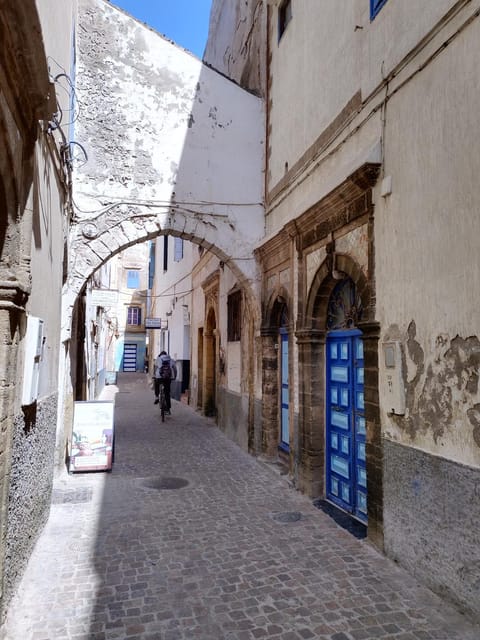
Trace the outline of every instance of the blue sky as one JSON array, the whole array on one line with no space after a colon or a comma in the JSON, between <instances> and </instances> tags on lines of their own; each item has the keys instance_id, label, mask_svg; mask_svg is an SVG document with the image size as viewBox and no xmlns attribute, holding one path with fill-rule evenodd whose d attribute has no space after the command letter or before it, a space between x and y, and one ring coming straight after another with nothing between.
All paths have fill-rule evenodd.
<instances>
[{"instance_id":1,"label":"blue sky","mask_svg":"<svg viewBox=\"0 0 480 640\"><path fill-rule=\"evenodd\" d=\"M212 0L111 0L113 4L123 9L139 20L149 25L157 31L201 58L203 54L208 34L209 17Z\"/></svg>"}]
</instances>

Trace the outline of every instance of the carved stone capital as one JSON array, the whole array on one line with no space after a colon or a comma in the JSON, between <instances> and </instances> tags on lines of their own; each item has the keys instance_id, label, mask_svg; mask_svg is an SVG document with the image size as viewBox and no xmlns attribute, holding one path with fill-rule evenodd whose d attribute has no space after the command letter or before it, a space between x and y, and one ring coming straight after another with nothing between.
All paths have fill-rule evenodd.
<instances>
[{"instance_id":1,"label":"carved stone capital","mask_svg":"<svg viewBox=\"0 0 480 640\"><path fill-rule=\"evenodd\" d=\"M29 297L30 291L26 289L24 285L17 281L0 281L0 309L13 310L21 312L25 312L25 306Z\"/></svg>"}]
</instances>

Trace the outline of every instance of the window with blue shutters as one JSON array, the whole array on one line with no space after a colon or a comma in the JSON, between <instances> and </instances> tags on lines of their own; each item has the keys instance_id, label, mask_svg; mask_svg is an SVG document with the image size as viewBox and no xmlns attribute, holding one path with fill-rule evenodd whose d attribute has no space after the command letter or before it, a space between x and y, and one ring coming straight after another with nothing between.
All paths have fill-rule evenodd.
<instances>
[{"instance_id":1,"label":"window with blue shutters","mask_svg":"<svg viewBox=\"0 0 480 640\"><path fill-rule=\"evenodd\" d=\"M139 289L140 287L140 279L139 274L141 273L137 270L128 270L127 275L127 288L132 289Z\"/></svg>"},{"instance_id":2,"label":"window with blue shutters","mask_svg":"<svg viewBox=\"0 0 480 640\"><path fill-rule=\"evenodd\" d=\"M149 267L149 289L153 288L154 279L155 275L155 243L151 242L150 246Z\"/></svg>"},{"instance_id":3,"label":"window with blue shutters","mask_svg":"<svg viewBox=\"0 0 480 640\"><path fill-rule=\"evenodd\" d=\"M386 4L387 0L370 0L370 19L373 20L382 7Z\"/></svg>"},{"instance_id":4,"label":"window with blue shutters","mask_svg":"<svg viewBox=\"0 0 480 640\"><path fill-rule=\"evenodd\" d=\"M181 261L183 258L183 244L184 242L182 238L176 237L174 239L174 261L177 262Z\"/></svg>"}]
</instances>

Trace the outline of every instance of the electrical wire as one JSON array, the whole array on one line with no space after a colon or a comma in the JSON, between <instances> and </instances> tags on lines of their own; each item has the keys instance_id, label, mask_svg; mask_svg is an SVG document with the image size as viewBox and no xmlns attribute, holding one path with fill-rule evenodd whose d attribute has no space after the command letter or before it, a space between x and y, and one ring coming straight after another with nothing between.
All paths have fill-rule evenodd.
<instances>
[{"instance_id":1,"label":"electrical wire","mask_svg":"<svg viewBox=\"0 0 480 640\"><path fill-rule=\"evenodd\" d=\"M199 207L212 206L235 207L252 207L265 206L260 202L239 203L235 202L205 201L201 200L197 201L183 201L132 199L126 199L103 195L94 196L87 193L78 192L87 197L98 201L102 198L109 198L110 202L99 209L88 210L82 209L74 200L74 207L78 213L90 216L89 220L93 220L108 212L112 209L118 206L141 206L149 208L158 208L171 209L172 213L177 212L184 212L196 215L207 215L217 217L228 217L228 214L223 214L211 212L199 211L189 208L193 206Z\"/></svg>"},{"instance_id":2,"label":"electrical wire","mask_svg":"<svg viewBox=\"0 0 480 640\"><path fill-rule=\"evenodd\" d=\"M177 204L188 205L199 205L197 206L206 205L231 206L254 206L263 205L263 202L239 202L221 201L199 200L189 201L191 200L176 200ZM120 196L113 196L106 194L90 194L87 192L80 192L84 195L93 199L107 198L112 201L116 200L121 201L124 199ZM139 199L138 202L169 204L171 200L152 199L144 200Z\"/></svg>"},{"instance_id":3,"label":"electrical wire","mask_svg":"<svg viewBox=\"0 0 480 640\"><path fill-rule=\"evenodd\" d=\"M63 110L67 113L73 113L71 120L64 125L69 126L75 123L79 118L81 110L80 107L80 102L78 99L75 87L70 77L65 73L60 73L53 78L54 83L66 92L73 106L72 108ZM59 78L66 78L71 92L59 82Z\"/></svg>"}]
</instances>

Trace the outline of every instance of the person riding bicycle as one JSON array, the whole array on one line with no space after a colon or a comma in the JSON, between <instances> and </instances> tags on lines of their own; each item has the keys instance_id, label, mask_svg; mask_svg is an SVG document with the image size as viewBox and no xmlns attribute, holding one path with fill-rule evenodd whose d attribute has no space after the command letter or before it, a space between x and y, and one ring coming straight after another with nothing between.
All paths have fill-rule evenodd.
<instances>
[{"instance_id":1,"label":"person riding bicycle","mask_svg":"<svg viewBox=\"0 0 480 640\"><path fill-rule=\"evenodd\" d=\"M159 404L160 383L164 387L166 407L167 411L171 412L171 402L170 389L171 381L175 379L177 375L177 368L174 360L170 358L166 351L161 351L159 355L155 360L154 365L154 391L155 397L154 404Z\"/></svg>"}]
</instances>

